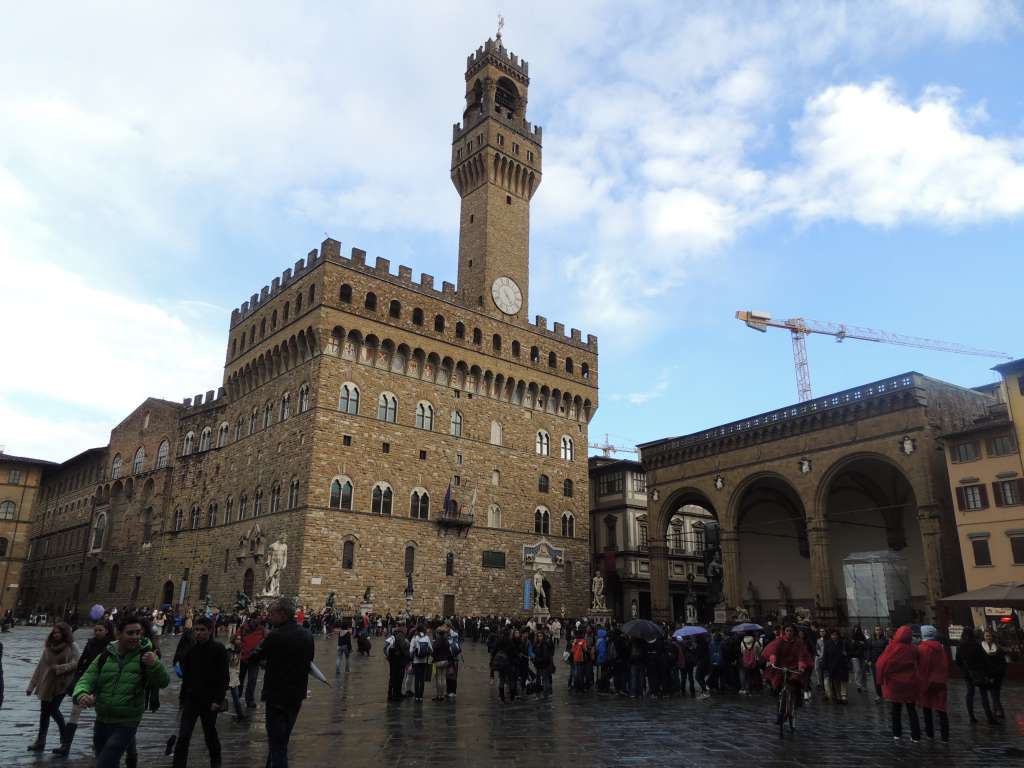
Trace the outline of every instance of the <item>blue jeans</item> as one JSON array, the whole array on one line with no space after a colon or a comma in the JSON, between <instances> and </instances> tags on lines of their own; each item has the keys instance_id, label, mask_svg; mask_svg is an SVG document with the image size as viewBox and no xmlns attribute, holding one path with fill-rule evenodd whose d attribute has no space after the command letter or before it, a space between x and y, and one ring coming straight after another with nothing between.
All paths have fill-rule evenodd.
<instances>
[{"instance_id":1,"label":"blue jeans","mask_svg":"<svg viewBox=\"0 0 1024 768\"><path fill-rule=\"evenodd\" d=\"M259 672L259 665L241 662L239 672L240 687L244 688L246 704L250 707L254 707L257 683Z\"/></svg>"},{"instance_id":2,"label":"blue jeans","mask_svg":"<svg viewBox=\"0 0 1024 768\"><path fill-rule=\"evenodd\" d=\"M344 657L345 672L350 671L350 663L351 647L345 647L343 646L338 648L336 660L336 674L340 674L342 665L342 657Z\"/></svg>"},{"instance_id":3,"label":"blue jeans","mask_svg":"<svg viewBox=\"0 0 1024 768\"><path fill-rule=\"evenodd\" d=\"M268 752L267 767L272 768L288 768L288 758L287 754L290 735L297 719L302 704L291 708L287 708L268 704L266 708L266 727L268 743Z\"/></svg>"},{"instance_id":4,"label":"blue jeans","mask_svg":"<svg viewBox=\"0 0 1024 768\"><path fill-rule=\"evenodd\" d=\"M126 725L108 724L96 720L93 736L93 745L96 756L96 768L118 768L122 757L132 743L138 725Z\"/></svg>"},{"instance_id":5,"label":"blue jeans","mask_svg":"<svg viewBox=\"0 0 1024 768\"><path fill-rule=\"evenodd\" d=\"M543 693L546 697L550 697L552 693L552 671L549 669L538 672L541 681Z\"/></svg>"}]
</instances>

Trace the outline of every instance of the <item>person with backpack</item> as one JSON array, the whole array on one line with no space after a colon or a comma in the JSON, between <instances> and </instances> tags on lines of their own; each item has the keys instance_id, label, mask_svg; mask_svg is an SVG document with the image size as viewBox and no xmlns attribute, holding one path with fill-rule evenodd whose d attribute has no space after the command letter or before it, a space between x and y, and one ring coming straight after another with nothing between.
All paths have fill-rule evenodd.
<instances>
[{"instance_id":1,"label":"person with backpack","mask_svg":"<svg viewBox=\"0 0 1024 768\"><path fill-rule=\"evenodd\" d=\"M252 709L257 707L255 696L259 672L259 664L250 664L250 658L253 652L263 641L267 634L267 630L257 616L253 615L247 619L238 632L240 655L239 677L240 685L244 690L246 704L248 708Z\"/></svg>"},{"instance_id":2,"label":"person with backpack","mask_svg":"<svg viewBox=\"0 0 1024 768\"><path fill-rule=\"evenodd\" d=\"M352 626L347 620L342 623L338 629L336 663L336 676L340 675L342 667L342 659L344 659L344 668L346 672L350 672L350 660L352 649Z\"/></svg>"},{"instance_id":3,"label":"person with backpack","mask_svg":"<svg viewBox=\"0 0 1024 768\"><path fill-rule=\"evenodd\" d=\"M211 768L218 768L221 764L221 746L216 727L217 714L224 708L229 679L227 651L222 644L213 638L213 622L209 617L201 616L192 624L195 642L188 652L183 655L180 661L182 673L181 699L182 703L178 737L175 744L173 764L174 768L186 768L191 737L197 719L200 720L210 757Z\"/></svg>"},{"instance_id":4,"label":"person with backpack","mask_svg":"<svg viewBox=\"0 0 1024 768\"><path fill-rule=\"evenodd\" d=\"M404 698L402 687L406 666L409 661L409 644L403 627L396 625L392 627L391 634L385 639L383 653L385 659L389 666L389 678L387 696L387 700L393 702L401 702Z\"/></svg>"},{"instance_id":5,"label":"person with backpack","mask_svg":"<svg viewBox=\"0 0 1024 768\"><path fill-rule=\"evenodd\" d=\"M96 707L93 744L96 755L96 768L117 768L123 755L134 742L134 737L146 707L150 689L163 689L171 682L167 670L159 660L140 620L125 612L119 618L117 640L108 644L107 649L94 659L74 687L73 702L84 708Z\"/></svg>"},{"instance_id":6,"label":"person with backpack","mask_svg":"<svg viewBox=\"0 0 1024 768\"><path fill-rule=\"evenodd\" d=\"M432 655L434 666L435 695L433 699L434 702L445 702L447 695L447 673L449 666L453 663L449 641L444 627L438 627L435 633L435 639L432 645Z\"/></svg>"},{"instance_id":7,"label":"person with backpack","mask_svg":"<svg viewBox=\"0 0 1024 768\"><path fill-rule=\"evenodd\" d=\"M102 619L93 626L93 637L88 640L79 658L73 683L71 685L71 691L93 660L97 658L114 638L114 625L108 620ZM52 751L54 755L64 757L68 755L76 733L82 709L77 703L73 703L71 714L65 727L65 737L62 741L60 746Z\"/></svg>"},{"instance_id":8,"label":"person with backpack","mask_svg":"<svg viewBox=\"0 0 1024 768\"><path fill-rule=\"evenodd\" d=\"M415 684L415 702L422 702L427 671L431 662L432 650L432 643L426 632L426 626L421 622L417 627L416 634L410 644Z\"/></svg>"},{"instance_id":9,"label":"person with backpack","mask_svg":"<svg viewBox=\"0 0 1024 768\"><path fill-rule=\"evenodd\" d=\"M744 636L740 643L740 659L739 663L740 687L739 693L745 695L750 694L760 687L760 675L759 670L762 652L762 646L749 631Z\"/></svg>"},{"instance_id":10,"label":"person with backpack","mask_svg":"<svg viewBox=\"0 0 1024 768\"><path fill-rule=\"evenodd\" d=\"M573 690L579 692L583 692L585 685L585 670L586 658L588 654L587 642L584 635L581 631L577 630L571 648L571 656L573 680Z\"/></svg>"}]
</instances>

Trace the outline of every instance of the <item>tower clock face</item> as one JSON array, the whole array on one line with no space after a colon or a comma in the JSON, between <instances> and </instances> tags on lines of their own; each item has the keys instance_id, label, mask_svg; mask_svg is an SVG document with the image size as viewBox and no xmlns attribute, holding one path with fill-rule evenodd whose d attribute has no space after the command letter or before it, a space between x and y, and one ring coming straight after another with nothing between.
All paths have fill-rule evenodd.
<instances>
[{"instance_id":1,"label":"tower clock face","mask_svg":"<svg viewBox=\"0 0 1024 768\"><path fill-rule=\"evenodd\" d=\"M504 313L510 315L516 314L522 308L522 293L515 281L505 275L496 279L492 285L492 297L497 307Z\"/></svg>"}]
</instances>

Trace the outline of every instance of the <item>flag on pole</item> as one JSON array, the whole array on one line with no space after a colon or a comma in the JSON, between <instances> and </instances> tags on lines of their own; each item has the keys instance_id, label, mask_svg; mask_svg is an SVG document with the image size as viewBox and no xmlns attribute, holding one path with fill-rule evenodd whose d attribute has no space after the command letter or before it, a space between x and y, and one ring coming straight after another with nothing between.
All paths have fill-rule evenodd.
<instances>
[{"instance_id":1,"label":"flag on pole","mask_svg":"<svg viewBox=\"0 0 1024 768\"><path fill-rule=\"evenodd\" d=\"M446 493L444 498L443 507L443 512L446 516L449 512L451 501L452 488L451 479L450 479Z\"/></svg>"}]
</instances>

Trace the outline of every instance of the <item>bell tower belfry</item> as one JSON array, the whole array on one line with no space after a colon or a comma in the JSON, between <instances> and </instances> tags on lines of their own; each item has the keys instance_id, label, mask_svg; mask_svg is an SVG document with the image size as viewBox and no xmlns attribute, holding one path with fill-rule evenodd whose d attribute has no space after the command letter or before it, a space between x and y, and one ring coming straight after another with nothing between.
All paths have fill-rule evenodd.
<instances>
[{"instance_id":1,"label":"bell tower belfry","mask_svg":"<svg viewBox=\"0 0 1024 768\"><path fill-rule=\"evenodd\" d=\"M466 104L462 122L453 126L451 178L461 197L458 278L458 296L465 305L507 319L526 319L529 282L529 203L541 180L541 128L526 121L527 96L529 83L528 63L505 50L499 33L495 40L490 39L466 60Z\"/></svg>"}]
</instances>

